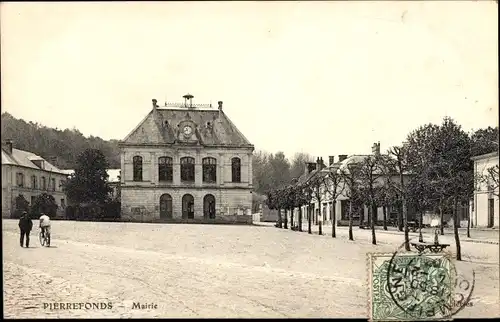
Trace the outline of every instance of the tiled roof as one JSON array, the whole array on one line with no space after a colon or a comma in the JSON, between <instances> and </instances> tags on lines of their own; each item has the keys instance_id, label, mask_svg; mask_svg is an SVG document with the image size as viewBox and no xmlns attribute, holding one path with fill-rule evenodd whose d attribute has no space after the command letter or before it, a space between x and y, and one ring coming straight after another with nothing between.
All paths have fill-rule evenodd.
<instances>
[{"instance_id":1,"label":"tiled roof","mask_svg":"<svg viewBox=\"0 0 500 322\"><path fill-rule=\"evenodd\" d=\"M193 121L196 125L195 134L201 145L230 146L246 146L251 147L252 145L230 120L222 110L209 109L163 109L157 108L156 113L153 109L146 117L123 141L123 143L136 144L171 144L175 143L179 131L178 126L182 121L189 120ZM168 121L168 125L164 124Z\"/></svg>"},{"instance_id":2,"label":"tiled roof","mask_svg":"<svg viewBox=\"0 0 500 322\"><path fill-rule=\"evenodd\" d=\"M15 165L31 168L39 170L44 170L52 172L60 173L64 173L62 170L56 167L43 158L33 153L13 148L10 156L2 147L2 165L6 164ZM43 168L41 168L34 163L35 160L43 160Z\"/></svg>"},{"instance_id":3,"label":"tiled roof","mask_svg":"<svg viewBox=\"0 0 500 322\"><path fill-rule=\"evenodd\" d=\"M108 178L108 182L112 183L121 181L120 180L119 178L121 170L122 169L107 169L106 171L109 177ZM61 171L69 176L75 172L73 169L72 169L66 169L64 170Z\"/></svg>"}]
</instances>

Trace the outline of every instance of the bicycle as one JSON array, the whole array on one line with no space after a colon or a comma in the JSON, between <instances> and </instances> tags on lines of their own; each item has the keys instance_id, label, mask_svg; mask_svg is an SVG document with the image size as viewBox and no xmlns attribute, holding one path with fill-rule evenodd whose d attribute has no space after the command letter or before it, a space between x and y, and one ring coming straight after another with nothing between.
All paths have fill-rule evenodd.
<instances>
[{"instance_id":1,"label":"bicycle","mask_svg":"<svg viewBox=\"0 0 500 322\"><path fill-rule=\"evenodd\" d=\"M45 246L50 247L50 232L48 231L45 232L45 237L44 235L42 231L43 230L40 230L39 235L40 242L42 247Z\"/></svg>"}]
</instances>

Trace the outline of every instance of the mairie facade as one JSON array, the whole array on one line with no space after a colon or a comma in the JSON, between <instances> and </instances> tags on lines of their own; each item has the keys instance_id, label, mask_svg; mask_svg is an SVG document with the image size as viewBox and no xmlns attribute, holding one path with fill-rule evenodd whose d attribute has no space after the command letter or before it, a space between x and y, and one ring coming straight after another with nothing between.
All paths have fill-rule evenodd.
<instances>
[{"instance_id":1,"label":"mairie facade","mask_svg":"<svg viewBox=\"0 0 500 322\"><path fill-rule=\"evenodd\" d=\"M252 156L254 148L222 110L222 102L218 102L218 108L192 104L193 95L185 95L185 104L167 104L162 108L157 105L157 101L153 98L153 108L140 124L120 143L121 155L121 175L120 179L122 218L128 218L138 221L207 222L236 222L251 223L252 187Z\"/></svg>"}]
</instances>

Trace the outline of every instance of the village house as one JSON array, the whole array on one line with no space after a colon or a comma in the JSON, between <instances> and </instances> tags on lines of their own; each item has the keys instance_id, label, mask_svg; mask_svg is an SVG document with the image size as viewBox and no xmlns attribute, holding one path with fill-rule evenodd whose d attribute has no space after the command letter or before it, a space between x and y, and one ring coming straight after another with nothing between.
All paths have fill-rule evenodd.
<instances>
[{"instance_id":1,"label":"village house","mask_svg":"<svg viewBox=\"0 0 500 322\"><path fill-rule=\"evenodd\" d=\"M218 101L218 108L212 108L211 104L192 104L193 95L188 94L184 96L184 104L166 103L164 107L158 106L156 98L152 100L152 109L148 114L119 145L121 150L121 205L122 217L142 221L172 221L189 222L193 221L216 222L252 222L252 156L254 147L223 112L223 101Z\"/></svg>"},{"instance_id":2,"label":"village house","mask_svg":"<svg viewBox=\"0 0 500 322\"><path fill-rule=\"evenodd\" d=\"M471 209L472 216L471 220L473 227L492 227L499 228L499 195L498 176L499 156L498 151L496 152L490 153L473 157L472 159L474 163L475 188L473 196L473 201ZM493 178L494 173L491 173L487 170L496 167L496 178Z\"/></svg>"},{"instance_id":3,"label":"village house","mask_svg":"<svg viewBox=\"0 0 500 322\"><path fill-rule=\"evenodd\" d=\"M349 173L348 168L350 164L361 164L366 157L371 155L339 155L336 163L333 156L329 156L329 166L325 165L323 158L317 158L316 163L312 162L306 163L305 171L303 175L298 178L298 185L314 179L317 175L322 177L320 188L320 202L314 194L310 204L302 207L302 214L306 221L310 213L313 213L312 222L316 225L320 220L324 224L332 224L333 220L333 209L334 205L331 192L333 189L328 173L332 171ZM335 205L335 216L336 224L340 226L345 226L349 224L349 196L347 187L342 181L338 187L343 191L337 197ZM359 225L362 218L365 224L368 219L368 209L366 205L353 210L353 225ZM398 173L392 174L385 174L377 179L377 186L384 185L385 181L399 182L400 179ZM386 209L386 217L389 222L396 219L398 211L395 207L388 206ZM379 206L376 210L376 222L381 223L384 217L383 207ZM380 143L375 143L372 147L372 155L380 155ZM415 218L415 211L408 206L408 216L410 220ZM403 177L404 183L409 183L410 177L407 173ZM294 218L298 218L298 209L294 209ZM290 212L287 213L288 217L290 217ZM328 188L324 187L328 184Z\"/></svg>"},{"instance_id":4,"label":"village house","mask_svg":"<svg viewBox=\"0 0 500 322\"><path fill-rule=\"evenodd\" d=\"M57 213L58 216L62 215L66 206L66 196L62 188L67 177L64 172L43 158L33 153L13 148L13 141L7 140L2 146L2 218L9 218L16 209L16 198L21 196L32 205L37 196L45 192L53 196L58 206Z\"/></svg>"}]
</instances>

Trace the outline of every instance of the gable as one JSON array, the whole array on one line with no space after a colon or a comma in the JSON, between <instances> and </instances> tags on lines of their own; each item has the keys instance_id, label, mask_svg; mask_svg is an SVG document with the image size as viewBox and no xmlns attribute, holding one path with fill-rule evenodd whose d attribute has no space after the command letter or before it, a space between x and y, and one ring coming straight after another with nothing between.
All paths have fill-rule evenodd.
<instances>
[{"instance_id":1,"label":"gable","mask_svg":"<svg viewBox=\"0 0 500 322\"><path fill-rule=\"evenodd\" d=\"M158 109L150 112L146 117L122 142L126 144L184 144L179 139L180 125L188 120L195 125L194 133L198 142L202 145L210 146L253 147L250 143L222 111L218 110L176 109Z\"/></svg>"}]
</instances>

